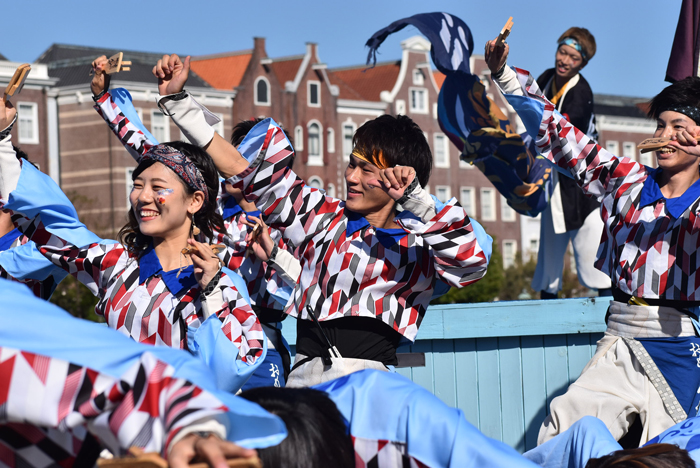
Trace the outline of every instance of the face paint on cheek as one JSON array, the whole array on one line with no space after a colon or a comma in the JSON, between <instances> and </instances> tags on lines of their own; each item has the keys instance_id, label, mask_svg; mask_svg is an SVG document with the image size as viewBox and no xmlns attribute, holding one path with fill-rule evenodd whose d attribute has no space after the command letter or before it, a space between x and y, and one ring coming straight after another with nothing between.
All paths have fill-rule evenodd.
<instances>
[{"instance_id":1,"label":"face paint on cheek","mask_svg":"<svg viewBox=\"0 0 700 468\"><path fill-rule=\"evenodd\" d=\"M166 201L166 197L170 195L174 192L173 189L161 189L163 190L159 190L155 193L158 195L157 200L159 204L164 205Z\"/></svg>"}]
</instances>

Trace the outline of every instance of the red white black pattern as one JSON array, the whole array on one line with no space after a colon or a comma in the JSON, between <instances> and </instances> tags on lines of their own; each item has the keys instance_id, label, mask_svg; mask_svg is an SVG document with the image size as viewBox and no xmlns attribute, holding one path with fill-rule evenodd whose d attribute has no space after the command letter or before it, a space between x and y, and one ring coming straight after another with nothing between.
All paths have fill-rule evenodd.
<instances>
[{"instance_id":1,"label":"red white black pattern","mask_svg":"<svg viewBox=\"0 0 700 468\"><path fill-rule=\"evenodd\" d=\"M407 454L406 444L384 440L380 440L366 439L352 436L355 453L355 458L356 468L428 468L426 465Z\"/></svg>"},{"instance_id":2,"label":"red white black pattern","mask_svg":"<svg viewBox=\"0 0 700 468\"><path fill-rule=\"evenodd\" d=\"M288 158L293 157L293 149L280 128L271 123L262 146L255 155L250 155L251 164L245 171L228 180L238 188L245 189L245 197L261 209L269 226L280 231L287 246L300 261L302 270L292 303L287 310L287 314L308 320L305 307L310 304L320 321L352 316L376 317L410 340L414 340L432 294L435 281L439 279L455 287L463 287L480 279L486 273L487 259L474 233L469 217L463 208L453 199L432 219L426 222L411 218L396 219L407 235L387 248L379 240L373 227L367 226L351 234L347 233L348 219L344 202L327 196L322 192L305 184L288 166Z\"/></svg>"},{"instance_id":3,"label":"red white black pattern","mask_svg":"<svg viewBox=\"0 0 700 468\"><path fill-rule=\"evenodd\" d=\"M0 265L0 278L1 278L21 283L29 287L32 292L35 296L48 301L58 285L56 279L52 274L43 280L37 280L29 278L23 279L19 279L12 276L3 268ZM12 246L12 248L28 243L30 239L26 236L20 235L17 240Z\"/></svg>"},{"instance_id":4,"label":"red white black pattern","mask_svg":"<svg viewBox=\"0 0 700 468\"><path fill-rule=\"evenodd\" d=\"M133 445L146 450L165 453L171 440L182 428L203 418L214 417L228 410L216 397L183 379L173 377L173 367L144 352L139 361L118 379L88 368L58 359L0 346L0 468L31 467L35 468L72 466L86 436L86 429L113 453L120 454Z\"/></svg>"},{"instance_id":5,"label":"red white black pattern","mask_svg":"<svg viewBox=\"0 0 700 468\"><path fill-rule=\"evenodd\" d=\"M525 70L515 69L525 95L544 103L544 111L536 143L539 151L547 158L570 172L586 194L602 202L601 213L605 226L597 255L596 268L610 276L615 287L630 295L640 297L687 301L700 301L700 259L697 254L700 247L700 198L692 202L679 218L674 218L667 210L665 200L660 200L646 206L640 206L642 188L651 169L627 158L620 158L610 153L569 123L542 94L532 76Z\"/></svg>"}]
</instances>

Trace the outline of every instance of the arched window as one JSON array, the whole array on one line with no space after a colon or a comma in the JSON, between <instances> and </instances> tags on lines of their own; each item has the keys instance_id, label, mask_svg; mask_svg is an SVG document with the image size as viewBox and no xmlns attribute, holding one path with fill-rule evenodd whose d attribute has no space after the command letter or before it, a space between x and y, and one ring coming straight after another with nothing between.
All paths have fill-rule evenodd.
<instances>
[{"instance_id":1,"label":"arched window","mask_svg":"<svg viewBox=\"0 0 700 468\"><path fill-rule=\"evenodd\" d=\"M329 183L326 190L327 195L334 198L336 197L335 186L334 184L330 183Z\"/></svg>"},{"instance_id":2,"label":"arched window","mask_svg":"<svg viewBox=\"0 0 700 468\"><path fill-rule=\"evenodd\" d=\"M256 105L261 105L270 106L270 87L267 78L263 77L257 77L254 87L254 100Z\"/></svg>"},{"instance_id":3,"label":"arched window","mask_svg":"<svg viewBox=\"0 0 700 468\"><path fill-rule=\"evenodd\" d=\"M303 129L300 125L295 127L294 136L294 146L297 151L303 151L304 149L304 140Z\"/></svg>"},{"instance_id":4,"label":"arched window","mask_svg":"<svg viewBox=\"0 0 700 468\"><path fill-rule=\"evenodd\" d=\"M335 138L334 129L332 128L327 128L327 149L328 153L335 153Z\"/></svg>"},{"instance_id":5,"label":"arched window","mask_svg":"<svg viewBox=\"0 0 700 468\"><path fill-rule=\"evenodd\" d=\"M322 142L322 131L321 126L317 121L312 121L307 125L308 139L308 165L312 165L319 166L323 165Z\"/></svg>"},{"instance_id":6,"label":"arched window","mask_svg":"<svg viewBox=\"0 0 700 468\"><path fill-rule=\"evenodd\" d=\"M313 176L309 178L308 183L309 186L318 189L323 190L324 187L323 182L321 178L317 176Z\"/></svg>"}]
</instances>

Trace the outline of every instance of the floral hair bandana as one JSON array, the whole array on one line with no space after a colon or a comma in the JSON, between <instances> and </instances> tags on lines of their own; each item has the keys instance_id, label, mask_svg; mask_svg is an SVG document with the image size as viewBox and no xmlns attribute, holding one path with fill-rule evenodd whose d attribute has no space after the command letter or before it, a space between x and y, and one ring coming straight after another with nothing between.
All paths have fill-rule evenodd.
<instances>
[{"instance_id":1,"label":"floral hair bandana","mask_svg":"<svg viewBox=\"0 0 700 468\"><path fill-rule=\"evenodd\" d=\"M151 160L159 162L165 165L173 171L184 181L186 185L196 191L201 191L204 193L205 203L208 203L208 188L201 173L194 163L186 156L177 150L167 145L161 144L152 147L142 156L141 161Z\"/></svg>"},{"instance_id":2,"label":"floral hair bandana","mask_svg":"<svg viewBox=\"0 0 700 468\"><path fill-rule=\"evenodd\" d=\"M559 42L558 46L565 45L572 47L578 51L582 56L584 63L587 59L587 55L585 51L579 42L575 38L571 37L566 37L560 42Z\"/></svg>"}]
</instances>

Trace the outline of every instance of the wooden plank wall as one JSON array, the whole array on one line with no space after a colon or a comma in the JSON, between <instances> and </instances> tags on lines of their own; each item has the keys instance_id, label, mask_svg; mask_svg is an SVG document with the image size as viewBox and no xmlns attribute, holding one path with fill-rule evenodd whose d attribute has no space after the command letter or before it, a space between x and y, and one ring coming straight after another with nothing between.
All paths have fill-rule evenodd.
<instances>
[{"instance_id":1,"label":"wooden plank wall","mask_svg":"<svg viewBox=\"0 0 700 468\"><path fill-rule=\"evenodd\" d=\"M398 372L431 391L449 405L463 410L468 420L488 436L503 441L521 452L535 447L539 428L547 413L551 400L566 391L569 384L575 380L594 353L596 344L605 329L604 316L609 301L568 299L547 301L523 301L480 304L465 304L430 307L421 325L417 340L414 344L401 347L398 352L425 353L426 367L397 369ZM292 346L295 342L294 321L286 320L282 331Z\"/></svg>"}]
</instances>

